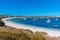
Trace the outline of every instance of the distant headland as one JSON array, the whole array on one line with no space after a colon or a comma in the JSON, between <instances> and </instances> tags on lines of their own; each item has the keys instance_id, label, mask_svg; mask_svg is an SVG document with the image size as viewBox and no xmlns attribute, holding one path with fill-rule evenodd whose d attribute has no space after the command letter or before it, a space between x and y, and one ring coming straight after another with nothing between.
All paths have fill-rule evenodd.
<instances>
[{"instance_id":1,"label":"distant headland","mask_svg":"<svg viewBox=\"0 0 60 40\"><path fill-rule=\"evenodd\" d=\"M17 15L19 16L16 15L16 16L5 14L0 14L0 18L7 18L12 17L16 17L20 18L18 17L29 18L60 18L59 16L27 16L19 15L21 16Z\"/></svg>"}]
</instances>

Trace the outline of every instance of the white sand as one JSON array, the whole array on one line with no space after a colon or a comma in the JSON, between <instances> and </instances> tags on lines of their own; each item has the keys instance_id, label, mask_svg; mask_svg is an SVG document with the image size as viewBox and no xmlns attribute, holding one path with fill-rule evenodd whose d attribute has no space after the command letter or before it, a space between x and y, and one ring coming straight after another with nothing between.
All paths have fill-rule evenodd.
<instances>
[{"instance_id":1,"label":"white sand","mask_svg":"<svg viewBox=\"0 0 60 40\"><path fill-rule=\"evenodd\" d=\"M6 20L10 19L12 18L6 18L2 19L3 21L4 23L5 21L5 25L13 27L20 29L28 29L34 31L32 32L40 31L38 32L44 31L42 32L47 32L49 36L54 37L52 36L56 37L60 36L60 30L57 30L45 28L33 26L27 25L19 24L9 21Z\"/></svg>"}]
</instances>

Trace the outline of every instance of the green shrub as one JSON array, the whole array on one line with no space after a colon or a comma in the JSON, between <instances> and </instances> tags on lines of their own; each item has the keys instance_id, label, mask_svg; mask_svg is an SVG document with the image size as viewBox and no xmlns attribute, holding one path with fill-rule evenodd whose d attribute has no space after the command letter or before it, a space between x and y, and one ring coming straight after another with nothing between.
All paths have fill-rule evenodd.
<instances>
[{"instance_id":1,"label":"green shrub","mask_svg":"<svg viewBox=\"0 0 60 40\"><path fill-rule=\"evenodd\" d=\"M45 38L43 36L39 35L32 35L30 36L31 40L45 40Z\"/></svg>"},{"instance_id":2,"label":"green shrub","mask_svg":"<svg viewBox=\"0 0 60 40\"><path fill-rule=\"evenodd\" d=\"M25 40L30 40L30 39L27 35L22 32L21 34L12 33L6 32L1 32L0 35L0 40L4 39L5 40L20 40L18 39Z\"/></svg>"},{"instance_id":3,"label":"green shrub","mask_svg":"<svg viewBox=\"0 0 60 40\"><path fill-rule=\"evenodd\" d=\"M0 18L0 26L4 26L5 24Z\"/></svg>"}]
</instances>

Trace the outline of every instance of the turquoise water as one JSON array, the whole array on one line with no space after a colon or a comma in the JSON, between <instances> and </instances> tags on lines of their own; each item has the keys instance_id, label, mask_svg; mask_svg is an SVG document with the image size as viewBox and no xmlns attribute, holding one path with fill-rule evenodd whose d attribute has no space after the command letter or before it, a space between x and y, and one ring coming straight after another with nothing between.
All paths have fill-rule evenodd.
<instances>
[{"instance_id":1,"label":"turquoise water","mask_svg":"<svg viewBox=\"0 0 60 40\"><path fill-rule=\"evenodd\" d=\"M60 29L60 18L12 18L14 19L9 19L12 21L20 24L31 25L35 26L38 27L36 26L40 27L49 28Z\"/></svg>"}]
</instances>

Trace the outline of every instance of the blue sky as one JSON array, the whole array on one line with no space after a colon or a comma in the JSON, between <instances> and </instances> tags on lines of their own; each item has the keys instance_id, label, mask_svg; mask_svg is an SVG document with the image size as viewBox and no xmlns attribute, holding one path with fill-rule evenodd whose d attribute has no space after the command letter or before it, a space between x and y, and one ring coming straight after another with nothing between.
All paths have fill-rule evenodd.
<instances>
[{"instance_id":1,"label":"blue sky","mask_svg":"<svg viewBox=\"0 0 60 40\"><path fill-rule=\"evenodd\" d=\"M6 14L17 15L21 15L34 16L60 16L60 0L0 0L0 14Z\"/></svg>"}]
</instances>

